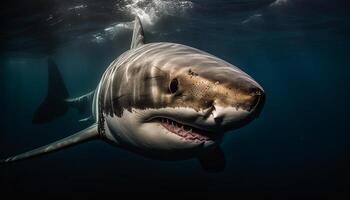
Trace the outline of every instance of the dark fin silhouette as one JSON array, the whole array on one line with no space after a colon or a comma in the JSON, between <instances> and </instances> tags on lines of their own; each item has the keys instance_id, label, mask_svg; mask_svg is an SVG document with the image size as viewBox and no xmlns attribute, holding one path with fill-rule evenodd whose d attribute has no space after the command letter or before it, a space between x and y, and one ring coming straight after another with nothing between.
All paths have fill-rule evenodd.
<instances>
[{"instance_id":1,"label":"dark fin silhouette","mask_svg":"<svg viewBox=\"0 0 350 200\"><path fill-rule=\"evenodd\" d=\"M133 32L132 40L130 49L133 49L138 47L144 44L144 33L142 25L140 20L138 16L135 17Z\"/></svg>"},{"instance_id":2,"label":"dark fin silhouette","mask_svg":"<svg viewBox=\"0 0 350 200\"><path fill-rule=\"evenodd\" d=\"M98 132L97 125L95 124L73 135L69 136L65 138L44 146L15 156L10 157L6 159L0 160L0 164L4 164L13 162L26 159L53 152L72 146L76 145L80 143L99 138L99 134Z\"/></svg>"},{"instance_id":3,"label":"dark fin silhouette","mask_svg":"<svg viewBox=\"0 0 350 200\"><path fill-rule=\"evenodd\" d=\"M92 110L92 103L95 92L96 91L92 91L82 96L75 98L70 98L65 100L68 104L71 108L72 107L76 108L79 112L81 114L90 114Z\"/></svg>"},{"instance_id":4,"label":"dark fin silhouette","mask_svg":"<svg viewBox=\"0 0 350 200\"><path fill-rule=\"evenodd\" d=\"M68 105L65 101L69 95L57 66L50 57L48 60L48 89L46 97L34 114L32 122L36 124L40 124L49 122L66 113L68 109Z\"/></svg>"},{"instance_id":5,"label":"dark fin silhouette","mask_svg":"<svg viewBox=\"0 0 350 200\"><path fill-rule=\"evenodd\" d=\"M204 153L198 156L198 159L203 169L209 172L219 172L224 170L226 163L225 155L219 145L214 147L209 149Z\"/></svg>"}]
</instances>

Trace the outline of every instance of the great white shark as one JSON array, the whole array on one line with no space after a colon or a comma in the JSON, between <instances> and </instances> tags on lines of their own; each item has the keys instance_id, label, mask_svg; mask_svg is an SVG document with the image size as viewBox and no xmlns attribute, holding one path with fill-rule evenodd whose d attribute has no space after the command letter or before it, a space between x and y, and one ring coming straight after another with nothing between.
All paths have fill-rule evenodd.
<instances>
[{"instance_id":1,"label":"great white shark","mask_svg":"<svg viewBox=\"0 0 350 200\"><path fill-rule=\"evenodd\" d=\"M257 117L262 110L265 100L265 94L263 89L254 79L234 65L201 50L180 44L162 42L145 44L144 39L144 33L140 19L136 17L134 25L132 40L130 49L121 55L110 64L104 73L96 89L88 94L75 98L69 98L68 93L57 66L52 59L48 59L49 80L47 96L34 114L33 123L46 123L64 114L70 107L74 107L83 112L91 112L95 122L90 127L63 139L27 152L1 160L1 164L17 161L48 153L94 139L101 139L111 144L151 158L167 160L177 160L193 158L197 158L204 169L211 171L221 171L225 166L225 157L220 147L220 143L227 132L237 129L247 124Z\"/></svg>"}]
</instances>

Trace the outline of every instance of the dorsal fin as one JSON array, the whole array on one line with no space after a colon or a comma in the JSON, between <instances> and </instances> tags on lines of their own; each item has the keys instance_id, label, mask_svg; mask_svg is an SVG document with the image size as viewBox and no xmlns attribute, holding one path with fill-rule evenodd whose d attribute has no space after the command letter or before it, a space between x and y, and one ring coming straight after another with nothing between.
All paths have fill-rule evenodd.
<instances>
[{"instance_id":1,"label":"dorsal fin","mask_svg":"<svg viewBox=\"0 0 350 200\"><path fill-rule=\"evenodd\" d=\"M138 16L135 17L134 26L132 40L130 49L133 49L138 47L144 44L144 33L142 25L140 20Z\"/></svg>"},{"instance_id":2,"label":"dorsal fin","mask_svg":"<svg viewBox=\"0 0 350 200\"><path fill-rule=\"evenodd\" d=\"M32 121L32 123L36 124L40 124L49 122L65 114L68 110L68 105L64 100L69 97L69 95L61 74L56 64L52 58L48 58L48 89L47 96L37 109L34 114Z\"/></svg>"}]
</instances>

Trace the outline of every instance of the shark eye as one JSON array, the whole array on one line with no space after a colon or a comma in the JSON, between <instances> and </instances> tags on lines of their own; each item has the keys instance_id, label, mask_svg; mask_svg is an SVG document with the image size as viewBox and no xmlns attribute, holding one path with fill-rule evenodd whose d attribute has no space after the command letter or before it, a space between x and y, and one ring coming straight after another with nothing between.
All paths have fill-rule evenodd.
<instances>
[{"instance_id":1,"label":"shark eye","mask_svg":"<svg viewBox=\"0 0 350 200\"><path fill-rule=\"evenodd\" d=\"M175 78L171 80L169 87L169 91L172 93L173 93L177 92L178 88L178 80Z\"/></svg>"}]
</instances>

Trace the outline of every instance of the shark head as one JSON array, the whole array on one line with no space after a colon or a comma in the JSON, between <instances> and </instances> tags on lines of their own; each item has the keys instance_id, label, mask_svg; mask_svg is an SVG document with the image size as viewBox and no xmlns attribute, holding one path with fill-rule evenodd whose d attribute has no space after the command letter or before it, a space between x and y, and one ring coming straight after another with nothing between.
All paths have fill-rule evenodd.
<instances>
[{"instance_id":1,"label":"shark head","mask_svg":"<svg viewBox=\"0 0 350 200\"><path fill-rule=\"evenodd\" d=\"M106 116L109 138L113 141L141 152L159 157L186 157L195 155L203 150L220 143L225 133L239 128L247 124L259 115L264 104L265 96L263 88L248 75L238 68L214 56L199 50L179 44L164 43L160 44L147 44L137 50L141 52L132 52L121 60L134 60L123 65L123 62L111 64L118 65L118 69L108 74L115 82L110 82L109 87L106 91L111 91L104 102L110 102L105 108L107 113L111 114Z\"/></svg>"}]
</instances>

